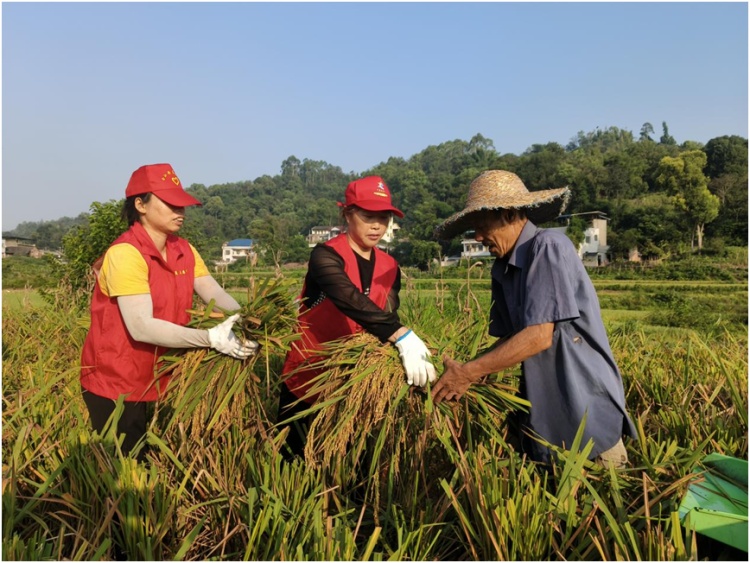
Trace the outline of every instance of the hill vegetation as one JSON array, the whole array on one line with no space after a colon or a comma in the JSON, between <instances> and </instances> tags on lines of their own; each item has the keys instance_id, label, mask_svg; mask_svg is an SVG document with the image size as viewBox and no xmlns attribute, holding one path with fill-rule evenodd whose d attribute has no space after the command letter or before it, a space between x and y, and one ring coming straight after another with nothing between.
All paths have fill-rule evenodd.
<instances>
[{"instance_id":1,"label":"hill vegetation","mask_svg":"<svg viewBox=\"0 0 750 563\"><path fill-rule=\"evenodd\" d=\"M705 145L691 140L678 145L663 122L663 135L655 140L653 125L645 123L637 138L632 132L614 127L579 133L564 147L557 143L534 144L520 155L498 153L492 141L478 133L468 141L455 140L428 147L408 159L393 157L361 172L346 172L330 163L291 156L282 162L279 175L211 186L193 184L187 189L204 204L187 210L188 221L182 233L195 245L207 260L220 258L221 243L237 238L253 238L281 263L305 261L308 250L303 238L312 226L340 224L336 203L341 197L348 181L371 173L382 176L391 189L395 204L406 211L394 252L403 264L425 267L439 253L450 256L460 253L460 241L437 243L431 236L436 225L463 207L469 183L484 170L505 169L517 173L531 191L569 185L573 196L567 212L602 211L610 218L608 238L614 258L626 258L628 251L636 246L646 258L661 258L701 247L715 254L724 254L726 246L747 246L748 139L737 136L723 136L709 140ZM48 222L20 224L12 234L34 238L39 248L61 248L66 235L79 240L88 238L92 213L101 211L110 217L121 202L92 203L92 212Z\"/></svg>"}]
</instances>

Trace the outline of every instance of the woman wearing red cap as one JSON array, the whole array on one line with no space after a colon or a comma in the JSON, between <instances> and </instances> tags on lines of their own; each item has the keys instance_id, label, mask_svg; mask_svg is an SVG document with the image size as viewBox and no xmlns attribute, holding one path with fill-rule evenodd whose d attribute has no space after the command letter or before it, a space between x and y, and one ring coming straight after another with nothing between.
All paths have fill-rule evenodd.
<instances>
[{"instance_id":1,"label":"woman wearing red cap","mask_svg":"<svg viewBox=\"0 0 750 563\"><path fill-rule=\"evenodd\" d=\"M435 380L435 371L430 359L431 354L421 339L411 330L400 323L397 311L399 306L400 270L396 260L376 247L384 235L393 215L403 218L403 213L392 205L390 190L379 176L369 176L349 183L345 192L345 203L338 203L347 226L346 232L324 243L318 244L312 251L302 291L298 328L300 339L294 342L283 367L284 380L281 391L278 417L282 428L291 424L287 445L293 455L303 456L308 421L288 423L283 421L312 406L307 401L315 399L306 396L311 380L323 370L303 368L305 362L313 363L326 342L363 331L369 332L384 342L392 342L398 348L409 384L423 386ZM284 452L286 459L292 459L288 452Z\"/></svg>"},{"instance_id":2,"label":"woman wearing red cap","mask_svg":"<svg viewBox=\"0 0 750 563\"><path fill-rule=\"evenodd\" d=\"M123 215L130 226L109 248L101 261L91 305L91 324L82 350L81 369L81 385L93 428L100 433L114 410L116 400L124 395L124 410L118 424L118 434L125 434L122 450L126 455L145 433L148 420L147 405L163 397L169 382L168 374L156 380L154 373L159 356L168 348L210 347L238 359L249 357L257 350L257 342L239 340L231 330L239 315L233 315L221 324L208 330L186 328L195 291L206 303L213 298L218 306L227 310L237 310L241 307L210 275L202 259L193 246L174 234L182 227L186 206L201 204L185 191L169 164L144 165L133 173L127 187Z\"/></svg>"}]
</instances>

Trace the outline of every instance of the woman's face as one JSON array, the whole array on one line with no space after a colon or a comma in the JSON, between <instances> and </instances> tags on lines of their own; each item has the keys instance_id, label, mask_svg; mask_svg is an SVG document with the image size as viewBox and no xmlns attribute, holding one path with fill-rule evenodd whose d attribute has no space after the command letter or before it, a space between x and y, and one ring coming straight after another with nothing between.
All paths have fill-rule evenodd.
<instances>
[{"instance_id":1,"label":"woman's face","mask_svg":"<svg viewBox=\"0 0 750 563\"><path fill-rule=\"evenodd\" d=\"M182 227L185 216L185 208L172 206L160 199L153 192L146 203L139 198L135 201L136 208L140 215L140 222L147 231L152 232L166 234L174 234Z\"/></svg>"},{"instance_id":2,"label":"woman's face","mask_svg":"<svg viewBox=\"0 0 750 563\"><path fill-rule=\"evenodd\" d=\"M348 225L347 233L350 243L355 250L369 255L370 250L377 245L384 235L391 220L391 212L376 212L363 210L355 207L352 211L346 213L345 217Z\"/></svg>"}]
</instances>

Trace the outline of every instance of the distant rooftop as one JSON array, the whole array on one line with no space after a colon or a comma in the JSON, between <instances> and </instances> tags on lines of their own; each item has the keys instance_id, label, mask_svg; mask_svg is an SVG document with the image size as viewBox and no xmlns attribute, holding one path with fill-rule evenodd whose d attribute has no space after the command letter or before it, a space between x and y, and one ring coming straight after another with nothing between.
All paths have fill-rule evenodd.
<instances>
[{"instance_id":1,"label":"distant rooftop","mask_svg":"<svg viewBox=\"0 0 750 563\"><path fill-rule=\"evenodd\" d=\"M228 242L226 246L244 247L248 247L253 245L253 243L252 239L242 238L244 239L234 239Z\"/></svg>"},{"instance_id":2,"label":"distant rooftop","mask_svg":"<svg viewBox=\"0 0 750 563\"><path fill-rule=\"evenodd\" d=\"M566 219L572 217L578 216L582 216L595 215L602 219L608 219L606 213L599 211L587 211L589 212L584 212L569 214L560 215L557 219Z\"/></svg>"}]
</instances>

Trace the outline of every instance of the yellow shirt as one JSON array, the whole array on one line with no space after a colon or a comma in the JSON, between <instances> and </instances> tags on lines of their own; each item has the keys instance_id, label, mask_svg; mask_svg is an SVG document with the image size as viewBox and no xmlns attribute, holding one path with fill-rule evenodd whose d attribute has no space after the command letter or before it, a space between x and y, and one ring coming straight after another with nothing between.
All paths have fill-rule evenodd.
<instances>
[{"instance_id":1,"label":"yellow shirt","mask_svg":"<svg viewBox=\"0 0 750 563\"><path fill-rule=\"evenodd\" d=\"M112 245L106 252L98 279L101 290L107 297L113 297L151 293L148 281L148 266L142 254L133 245L126 243ZM194 278L209 275L207 267L199 254L194 247L190 244L195 260Z\"/></svg>"}]
</instances>

